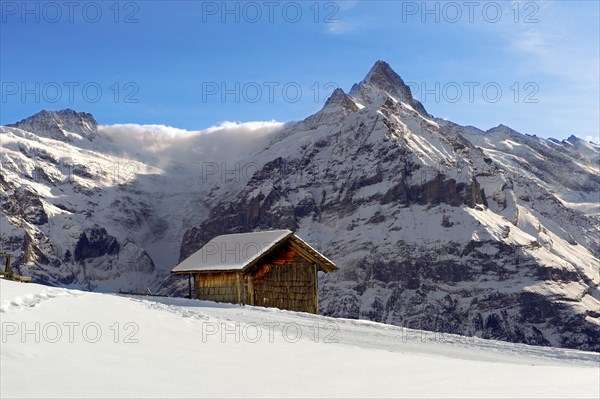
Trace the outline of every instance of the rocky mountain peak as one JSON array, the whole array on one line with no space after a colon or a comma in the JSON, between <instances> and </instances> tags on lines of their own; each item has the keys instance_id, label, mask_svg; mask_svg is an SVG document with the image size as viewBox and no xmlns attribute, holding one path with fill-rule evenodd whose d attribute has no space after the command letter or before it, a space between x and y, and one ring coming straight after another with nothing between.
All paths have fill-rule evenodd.
<instances>
[{"instance_id":1,"label":"rocky mountain peak","mask_svg":"<svg viewBox=\"0 0 600 399\"><path fill-rule=\"evenodd\" d=\"M323 108L323 112L339 112L341 107L341 111L345 114L356 111L359 109L355 102L340 88L336 88L331 95L327 100Z\"/></svg>"},{"instance_id":2,"label":"rocky mountain peak","mask_svg":"<svg viewBox=\"0 0 600 399\"><path fill-rule=\"evenodd\" d=\"M566 140L572 144L585 143L587 143L588 142L574 135L570 135Z\"/></svg>"},{"instance_id":3,"label":"rocky mountain peak","mask_svg":"<svg viewBox=\"0 0 600 399\"><path fill-rule=\"evenodd\" d=\"M375 85L381 85L381 88L385 88L385 86L391 83L395 86L401 87L404 83L400 76L393 70L389 64L382 60L378 60L373 66L366 76L364 81L371 83Z\"/></svg>"},{"instance_id":4,"label":"rocky mountain peak","mask_svg":"<svg viewBox=\"0 0 600 399\"><path fill-rule=\"evenodd\" d=\"M335 124L339 122L340 118L343 118L359 110L359 107L352 98L341 89L337 87L326 101L322 109L316 113L306 118L303 122L308 126L312 126L314 127L325 124Z\"/></svg>"},{"instance_id":5,"label":"rocky mountain peak","mask_svg":"<svg viewBox=\"0 0 600 399\"><path fill-rule=\"evenodd\" d=\"M408 104L418 112L424 115L429 115L420 102L414 99L410 88L392 68L389 64L382 60L378 60L360 83L354 85L350 91L349 95L360 103L373 104L380 106L391 96L396 100Z\"/></svg>"},{"instance_id":6,"label":"rocky mountain peak","mask_svg":"<svg viewBox=\"0 0 600 399\"><path fill-rule=\"evenodd\" d=\"M485 132L489 134L494 133L498 133L509 134L509 135L513 134L521 135L521 133L520 133L508 126L503 124L499 124L498 126L491 128Z\"/></svg>"},{"instance_id":7,"label":"rocky mountain peak","mask_svg":"<svg viewBox=\"0 0 600 399\"><path fill-rule=\"evenodd\" d=\"M46 137L63 141L70 141L70 135L67 133L74 133L90 140L92 140L97 134L97 129L98 125L93 115L83 112L78 112L71 109L66 109L55 111L44 110L13 124L7 126L14 127L34 133L42 137Z\"/></svg>"}]
</instances>

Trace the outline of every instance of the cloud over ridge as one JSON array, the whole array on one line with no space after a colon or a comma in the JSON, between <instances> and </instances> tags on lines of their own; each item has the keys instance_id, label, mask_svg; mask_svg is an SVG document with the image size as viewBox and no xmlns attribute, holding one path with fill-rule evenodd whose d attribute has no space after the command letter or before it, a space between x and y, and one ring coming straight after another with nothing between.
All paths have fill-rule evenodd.
<instances>
[{"instance_id":1,"label":"cloud over ridge","mask_svg":"<svg viewBox=\"0 0 600 399\"><path fill-rule=\"evenodd\" d=\"M118 124L110 125L101 125L98 129L101 136L112 143L112 151L119 155L124 156L162 168L167 168L173 164L207 162L230 162L267 144L268 139L281 130L286 123L274 121L264 121L236 122L226 121L203 130L187 130L165 125Z\"/></svg>"}]
</instances>

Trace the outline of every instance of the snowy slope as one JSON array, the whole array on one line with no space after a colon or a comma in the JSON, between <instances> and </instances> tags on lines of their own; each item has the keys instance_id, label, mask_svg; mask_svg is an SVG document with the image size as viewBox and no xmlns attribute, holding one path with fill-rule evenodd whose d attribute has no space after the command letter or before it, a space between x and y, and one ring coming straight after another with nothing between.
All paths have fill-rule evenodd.
<instances>
[{"instance_id":1,"label":"snowy slope","mask_svg":"<svg viewBox=\"0 0 600 399\"><path fill-rule=\"evenodd\" d=\"M0 314L2 318L1 375L0 396L5 397L373 397L596 397L600 394L600 355L587 352L513 344L410 330L372 322L331 318L271 309L168 298L135 298L62 289L33 284L22 284L0 280ZM39 343L34 333L21 334L24 329L35 331L38 322Z\"/></svg>"}]
</instances>

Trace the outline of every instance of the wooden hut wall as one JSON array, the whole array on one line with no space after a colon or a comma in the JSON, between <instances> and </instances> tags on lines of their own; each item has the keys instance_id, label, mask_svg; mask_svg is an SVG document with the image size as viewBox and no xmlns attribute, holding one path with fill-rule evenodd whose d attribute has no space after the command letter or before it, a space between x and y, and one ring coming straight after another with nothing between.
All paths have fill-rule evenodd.
<instances>
[{"instance_id":1,"label":"wooden hut wall","mask_svg":"<svg viewBox=\"0 0 600 399\"><path fill-rule=\"evenodd\" d=\"M202 300L208 300L220 302L238 303L238 292L237 288L238 284L238 274L234 272L222 272L220 273L215 273L195 274L195 297Z\"/></svg>"},{"instance_id":2,"label":"wooden hut wall","mask_svg":"<svg viewBox=\"0 0 600 399\"><path fill-rule=\"evenodd\" d=\"M317 281L316 266L295 251L290 245L286 246L260 264L252 273L252 290L254 298L254 305L314 313L318 313L317 302Z\"/></svg>"}]
</instances>

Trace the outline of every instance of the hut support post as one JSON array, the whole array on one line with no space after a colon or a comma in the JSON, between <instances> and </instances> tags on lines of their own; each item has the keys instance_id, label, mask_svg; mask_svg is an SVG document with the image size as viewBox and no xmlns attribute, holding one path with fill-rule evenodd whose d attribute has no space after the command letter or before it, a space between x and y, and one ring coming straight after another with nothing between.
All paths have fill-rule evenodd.
<instances>
[{"instance_id":1,"label":"hut support post","mask_svg":"<svg viewBox=\"0 0 600 399\"><path fill-rule=\"evenodd\" d=\"M254 306L254 294L253 279L252 275L249 275L248 278L248 300L250 305Z\"/></svg>"},{"instance_id":2,"label":"hut support post","mask_svg":"<svg viewBox=\"0 0 600 399\"><path fill-rule=\"evenodd\" d=\"M241 274L239 273L237 273L236 279L237 297L237 303L240 304L242 303L241 298L241 283L240 278L241 280Z\"/></svg>"},{"instance_id":3,"label":"hut support post","mask_svg":"<svg viewBox=\"0 0 600 399\"><path fill-rule=\"evenodd\" d=\"M316 264L313 264L314 272L314 303L314 313L318 315L319 313L319 309L318 288L318 269Z\"/></svg>"},{"instance_id":4,"label":"hut support post","mask_svg":"<svg viewBox=\"0 0 600 399\"><path fill-rule=\"evenodd\" d=\"M188 274L188 296L191 300L193 298L192 295L192 273Z\"/></svg>"}]
</instances>

